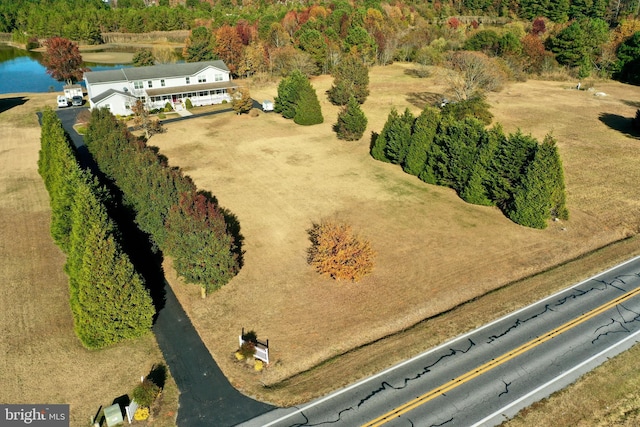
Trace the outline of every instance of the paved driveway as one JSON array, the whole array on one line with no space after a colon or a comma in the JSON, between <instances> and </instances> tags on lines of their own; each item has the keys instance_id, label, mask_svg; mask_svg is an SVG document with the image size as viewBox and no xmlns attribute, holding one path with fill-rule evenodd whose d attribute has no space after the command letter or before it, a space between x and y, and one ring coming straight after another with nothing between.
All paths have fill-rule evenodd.
<instances>
[{"instance_id":1,"label":"paved driveway","mask_svg":"<svg viewBox=\"0 0 640 427\"><path fill-rule=\"evenodd\" d=\"M180 391L179 408L177 421L178 427L223 427L236 425L274 409L274 407L254 400L243 395L232 387L201 340L198 334L169 286L164 281L165 297L164 305L159 311L153 330L164 357ZM86 147L83 138L72 128L77 114L86 108L77 108L69 107L56 111L65 129L77 149L80 163L85 167L95 167L93 160ZM136 258L144 257L144 254L137 254Z\"/></svg>"}]
</instances>

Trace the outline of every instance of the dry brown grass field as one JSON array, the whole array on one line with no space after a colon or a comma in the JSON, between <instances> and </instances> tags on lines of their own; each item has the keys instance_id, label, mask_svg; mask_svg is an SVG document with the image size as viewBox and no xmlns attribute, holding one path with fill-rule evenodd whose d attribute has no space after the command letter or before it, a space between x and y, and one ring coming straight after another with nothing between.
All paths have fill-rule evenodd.
<instances>
[{"instance_id":1,"label":"dry brown grass field","mask_svg":"<svg viewBox=\"0 0 640 427\"><path fill-rule=\"evenodd\" d=\"M427 334L410 334L372 358L372 345L357 358L353 349L372 343L496 289L561 264L637 233L640 208L637 182L640 178L638 141L613 128L635 114L640 88L609 82L596 82L593 91L575 91L574 83L535 81L509 84L502 92L488 96L495 118L509 133L519 128L541 140L551 130L557 141L564 162L570 221L550 223L546 230L529 229L510 222L498 209L465 204L451 189L427 185L395 166L373 160L368 154L370 131L380 132L391 107L417 112L443 90L437 78L418 79L412 75L410 65L398 64L371 69L371 94L363 107L370 124L363 140L350 143L337 140L331 129L339 109L329 104L324 94L332 82L327 75L311 80L321 100L325 124L302 128L272 112L254 117L225 114L168 124L166 133L152 137L150 143L193 178L198 186L215 194L222 205L238 216L244 241L244 268L228 285L202 301L197 287L170 278L175 290L212 354L233 383L247 393L279 404L293 404L341 386L499 314L599 270L615 259L625 259L640 251L634 238L622 252L606 255L599 253L596 265L585 261L560 282L527 282L504 296L506 303L488 310L490 302L465 307L461 316L472 315L458 326L429 324ZM352 224L355 230L370 240L378 256L374 273L359 283L336 282L319 276L306 264L307 232L313 222L329 217ZM273 363L262 374L255 374L234 363L233 355L241 328L256 330L259 338L270 339ZM252 85L252 96L258 100L275 98L277 84ZM594 96L595 91L607 93L601 97Z\"/></svg>"},{"instance_id":2,"label":"dry brown grass field","mask_svg":"<svg viewBox=\"0 0 640 427\"><path fill-rule=\"evenodd\" d=\"M40 130L35 113L46 105L55 106L54 94L27 94L23 95L3 95L0 100L0 226L0 276L2 280L2 295L0 305L0 403L59 403L70 404L71 427L89 425L89 419L101 406L109 406L116 397L131 393L141 375L146 375L154 363L163 363L163 357L152 334L134 342L127 342L99 351L90 351L83 348L74 334L69 302L67 276L63 273L64 255L53 243L49 233L50 213L48 195L37 172L37 162L40 145ZM177 394L175 383L170 379L165 387L167 399L172 401L174 414L161 413L156 416L157 425L174 425Z\"/></svg>"},{"instance_id":3,"label":"dry brown grass field","mask_svg":"<svg viewBox=\"0 0 640 427\"><path fill-rule=\"evenodd\" d=\"M363 140L351 143L336 140L331 128L339 109L327 103L324 92L332 82L326 75L312 80L322 103L325 124L303 128L273 113L250 117L228 113L166 125L167 132L150 139L175 166L181 166L199 186L216 194L221 204L237 215L244 238L244 266L237 278L203 301L196 286L183 284L166 268L171 284L214 357L233 383L248 394L281 404L297 403L328 392L599 271L640 252L640 238L624 239L637 233L639 208L638 179L639 142L604 124L618 125L635 114L640 88L609 82L595 82L595 89L608 95L596 98L592 92L571 90L573 83L532 81L511 84L489 98L495 118L509 133L518 128L541 139L550 130L556 136L565 167L570 221L550 224L547 230L532 230L512 224L497 209L466 204L449 189L426 185L395 166L374 161L368 154L370 131L380 132L391 106L416 112L443 90L436 78L418 79L409 74L410 65L399 64L371 70L371 95L363 107L370 124ZM39 134L34 112L54 102L52 94L26 95L24 104L0 110L0 253L4 283L0 311L1 342L0 402L71 403L72 425L83 425L98 407L131 390L136 379L162 358L153 337L92 353L82 348L72 332L63 256L50 240L48 197L36 170ZM374 274L357 284L337 282L317 276L306 263L307 229L322 218L335 218L352 224L355 230L370 240L378 254ZM273 363L261 374L233 361L241 327L257 331L259 338L270 339ZM567 391L603 403L597 394L609 390L601 384L636 384L639 378L627 379L640 369L622 369L638 358L627 352L625 362L604 366L599 382L584 391ZM528 410L528 420L516 425L552 425L543 415L563 412L545 408ZM276 82L251 86L252 96L259 100L275 97ZM589 409L606 413L592 402Z\"/></svg>"}]
</instances>

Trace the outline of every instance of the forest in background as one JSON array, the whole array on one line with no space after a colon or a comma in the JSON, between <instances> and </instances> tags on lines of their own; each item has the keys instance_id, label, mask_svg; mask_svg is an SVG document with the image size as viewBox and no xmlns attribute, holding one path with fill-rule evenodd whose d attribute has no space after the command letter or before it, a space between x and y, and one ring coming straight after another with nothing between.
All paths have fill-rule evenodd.
<instances>
[{"instance_id":1,"label":"forest in background","mask_svg":"<svg viewBox=\"0 0 640 427\"><path fill-rule=\"evenodd\" d=\"M313 2L282 2L266 0L156 0L120 0L107 3L100 0L0 0L0 32L11 33L14 41L33 47L49 37L60 36L85 44L101 44L105 33L142 33L156 31L192 30L192 35L185 41L190 48L205 52L205 59L222 58L236 76L248 76L263 72L283 76L298 68L307 75L330 73L345 53L357 53L368 64L388 64L394 61L411 61L424 65L442 65L451 51L474 50L499 59L504 72L512 79L522 79L529 75L545 75L567 71L572 78L611 77L630 83L639 84L640 39L639 0L509 0L416 1L340 0ZM197 54L190 58L185 55L186 60L203 60Z\"/></svg>"}]
</instances>

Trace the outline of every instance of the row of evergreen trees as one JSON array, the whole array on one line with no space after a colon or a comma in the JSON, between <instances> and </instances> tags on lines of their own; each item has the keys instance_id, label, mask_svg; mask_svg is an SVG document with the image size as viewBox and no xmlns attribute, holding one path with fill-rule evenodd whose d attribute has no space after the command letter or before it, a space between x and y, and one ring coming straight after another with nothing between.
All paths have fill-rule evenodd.
<instances>
[{"instance_id":1,"label":"row of evergreen trees","mask_svg":"<svg viewBox=\"0 0 640 427\"><path fill-rule=\"evenodd\" d=\"M42 120L41 149L39 155L38 170L49 193L52 214L51 223L51 232L55 242L67 256L65 270L69 277L70 295L70 304L73 316L75 332L86 348L99 348L126 339L141 336L150 330L155 310L150 294L145 287L143 278L135 269L128 256L123 252L117 227L108 213L106 204L109 200L109 193L90 172L81 169L57 116L51 109L43 111Z\"/></svg>"},{"instance_id":2,"label":"row of evergreen trees","mask_svg":"<svg viewBox=\"0 0 640 427\"><path fill-rule=\"evenodd\" d=\"M568 213L565 203L565 189L562 165L554 139L548 134L541 145L532 137L519 132L506 136L499 124L487 130L481 122L472 116L460 120L427 106L416 119L408 109L401 115L393 108L381 133L372 139L371 154L375 159L401 165L405 171L428 183L447 186L454 189L462 199L470 203L482 205L496 205L514 222L528 227L545 228L549 218L568 219Z\"/></svg>"},{"instance_id":3,"label":"row of evergreen trees","mask_svg":"<svg viewBox=\"0 0 640 427\"><path fill-rule=\"evenodd\" d=\"M219 206L214 198L205 192L197 191L195 184L177 168L169 167L166 160L142 141L135 138L107 109L94 109L85 137L86 144L102 172L120 190L123 205L133 213L136 223L141 230L148 234L153 246L172 257L176 271L186 282L199 284L203 289L203 295L224 285L236 274L240 266L240 251L235 218Z\"/></svg>"},{"instance_id":4,"label":"row of evergreen trees","mask_svg":"<svg viewBox=\"0 0 640 427\"><path fill-rule=\"evenodd\" d=\"M278 87L278 94L275 99L274 110L279 113L285 118L289 119L293 119L296 124L305 125L313 125L322 123L324 121L315 89L310 84L308 77L298 70L294 70L290 75L282 79Z\"/></svg>"}]
</instances>

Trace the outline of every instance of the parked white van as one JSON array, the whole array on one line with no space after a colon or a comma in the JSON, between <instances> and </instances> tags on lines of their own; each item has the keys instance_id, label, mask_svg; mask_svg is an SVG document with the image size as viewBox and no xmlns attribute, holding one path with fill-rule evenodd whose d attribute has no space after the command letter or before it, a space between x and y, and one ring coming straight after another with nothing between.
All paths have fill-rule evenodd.
<instances>
[{"instance_id":1,"label":"parked white van","mask_svg":"<svg viewBox=\"0 0 640 427\"><path fill-rule=\"evenodd\" d=\"M68 102L67 98L63 95L58 95L57 98L57 105L59 108L63 108L68 106Z\"/></svg>"}]
</instances>

